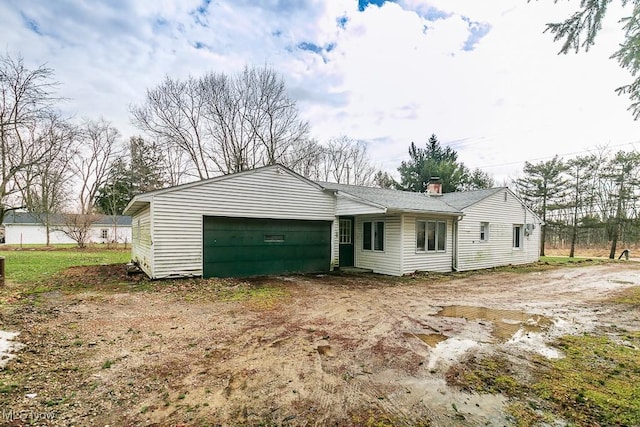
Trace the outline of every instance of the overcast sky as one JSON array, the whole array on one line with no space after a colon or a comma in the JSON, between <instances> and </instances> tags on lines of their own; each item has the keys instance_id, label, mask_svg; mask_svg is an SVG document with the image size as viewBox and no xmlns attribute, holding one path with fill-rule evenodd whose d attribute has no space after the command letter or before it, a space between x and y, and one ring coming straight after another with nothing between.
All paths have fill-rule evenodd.
<instances>
[{"instance_id":1,"label":"overcast sky","mask_svg":"<svg viewBox=\"0 0 640 427\"><path fill-rule=\"evenodd\" d=\"M375 165L391 172L406 158L410 141L422 146L432 133L459 152L459 159L471 168L480 167L494 176L498 183L519 173L525 160L538 161L558 154L566 158L604 145L628 151L638 147L640 125L627 110L629 99L615 95L614 88L631 81L631 75L609 58L623 38L618 21L625 11L613 8L595 47L588 53L557 56L560 47L545 30L545 23L561 20L578 7L576 2L509 0L401 0L397 1L333 0L103 0L0 0L0 49L13 54L21 54L31 68L43 63L55 70L61 95L69 99L63 109L79 118L103 116L114 123L126 137L140 133L130 123L129 106L143 101L146 89L155 86L167 75L180 78L212 71L237 72L247 65L269 65L281 73L304 118L311 123L313 136L323 141L340 134L367 141Z\"/></svg>"}]
</instances>

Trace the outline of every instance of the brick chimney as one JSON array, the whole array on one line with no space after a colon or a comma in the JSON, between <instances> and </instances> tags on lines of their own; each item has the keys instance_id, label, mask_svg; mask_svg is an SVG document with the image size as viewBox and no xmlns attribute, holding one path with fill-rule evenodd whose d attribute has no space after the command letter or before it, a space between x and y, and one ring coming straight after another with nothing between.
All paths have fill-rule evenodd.
<instances>
[{"instance_id":1,"label":"brick chimney","mask_svg":"<svg viewBox=\"0 0 640 427\"><path fill-rule=\"evenodd\" d=\"M442 183L439 177L431 177L429 182L427 185L427 191L426 191L428 195L442 195Z\"/></svg>"}]
</instances>

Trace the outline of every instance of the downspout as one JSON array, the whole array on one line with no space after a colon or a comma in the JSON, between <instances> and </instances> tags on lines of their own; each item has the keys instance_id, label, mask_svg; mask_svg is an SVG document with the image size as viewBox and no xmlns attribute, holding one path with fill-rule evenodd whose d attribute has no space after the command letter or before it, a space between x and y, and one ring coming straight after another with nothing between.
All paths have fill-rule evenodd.
<instances>
[{"instance_id":1,"label":"downspout","mask_svg":"<svg viewBox=\"0 0 640 427\"><path fill-rule=\"evenodd\" d=\"M458 241L459 243L458 234L458 223L462 218L462 216L459 216L454 219L452 226L453 232L453 240L452 263L452 267L453 271L458 271Z\"/></svg>"}]
</instances>

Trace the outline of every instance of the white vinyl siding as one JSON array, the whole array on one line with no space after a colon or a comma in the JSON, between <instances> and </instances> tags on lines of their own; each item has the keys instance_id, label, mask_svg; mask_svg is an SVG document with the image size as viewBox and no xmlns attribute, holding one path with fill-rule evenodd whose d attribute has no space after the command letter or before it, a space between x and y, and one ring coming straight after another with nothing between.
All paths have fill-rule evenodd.
<instances>
[{"instance_id":1,"label":"white vinyl siding","mask_svg":"<svg viewBox=\"0 0 640 427\"><path fill-rule=\"evenodd\" d=\"M386 209L374 205L358 201L357 199L338 194L336 202L336 215L340 216L344 216L368 214L384 214Z\"/></svg>"},{"instance_id":2,"label":"white vinyl siding","mask_svg":"<svg viewBox=\"0 0 640 427\"><path fill-rule=\"evenodd\" d=\"M202 276L203 216L218 216L281 219L316 220L334 221L335 202L334 197L311 184L277 168L265 168L188 186L178 187L172 190L153 195L154 222L153 235L153 257L154 265L153 278L180 276Z\"/></svg>"},{"instance_id":3,"label":"white vinyl siding","mask_svg":"<svg viewBox=\"0 0 640 427\"><path fill-rule=\"evenodd\" d=\"M355 254L355 266L373 270L372 272L397 276L402 274L400 266L401 262L400 256L401 248L401 235L400 231L401 215L389 215L387 216L368 216L356 217L355 226L355 241L356 245ZM378 250L363 250L363 222L372 222L372 235L375 222L384 222L384 246L382 251Z\"/></svg>"},{"instance_id":4,"label":"white vinyl siding","mask_svg":"<svg viewBox=\"0 0 640 427\"><path fill-rule=\"evenodd\" d=\"M458 224L457 261L457 270L461 271L488 268L502 265L531 263L539 260L539 251L540 229L538 217L530 210L524 207L520 201L509 190L504 189L471 206L464 209L465 215ZM527 223L533 223L536 227L528 234L521 232L521 248L514 248L514 225L522 225L522 230ZM479 233L479 227L482 222L489 224L487 228L488 234L483 242Z\"/></svg>"},{"instance_id":5,"label":"white vinyl siding","mask_svg":"<svg viewBox=\"0 0 640 427\"><path fill-rule=\"evenodd\" d=\"M153 266L152 244L151 233L151 210L149 206L132 216L132 257L133 261L137 262L141 269L152 278Z\"/></svg>"},{"instance_id":6,"label":"white vinyl siding","mask_svg":"<svg viewBox=\"0 0 640 427\"><path fill-rule=\"evenodd\" d=\"M444 217L422 216L411 214L405 214L403 217L403 231L402 258L403 262L402 269L402 274L409 274L418 271L448 272L452 271L453 243L453 234L452 229L453 219ZM441 223L445 231L444 249L436 251L418 250L416 239L416 225L424 222ZM427 245L428 238L425 236L425 245ZM434 225L437 231L438 226Z\"/></svg>"},{"instance_id":7,"label":"white vinyl siding","mask_svg":"<svg viewBox=\"0 0 640 427\"><path fill-rule=\"evenodd\" d=\"M26 224L8 223L4 225L5 231L5 244L15 245L26 244L46 244L47 240L46 235L46 226L38 224ZM128 225L122 225L117 227L117 236L113 227L99 224L91 226L88 235L88 239L87 243L105 243L116 240L120 243L131 244L131 227ZM51 225L49 228L49 244L76 244L77 242L71 238L61 230L62 225ZM103 238L103 230L107 229L107 237Z\"/></svg>"},{"instance_id":8,"label":"white vinyl siding","mask_svg":"<svg viewBox=\"0 0 640 427\"><path fill-rule=\"evenodd\" d=\"M332 224L331 253L331 270L339 266L339 221L336 217Z\"/></svg>"}]
</instances>

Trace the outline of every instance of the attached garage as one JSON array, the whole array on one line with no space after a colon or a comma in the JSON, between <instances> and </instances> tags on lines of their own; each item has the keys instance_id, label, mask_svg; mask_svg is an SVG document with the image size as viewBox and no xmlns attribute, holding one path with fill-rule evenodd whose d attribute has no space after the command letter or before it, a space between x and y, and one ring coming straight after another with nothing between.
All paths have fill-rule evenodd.
<instances>
[{"instance_id":1,"label":"attached garage","mask_svg":"<svg viewBox=\"0 0 640 427\"><path fill-rule=\"evenodd\" d=\"M332 244L335 225L335 197L332 191L327 191L321 186L281 166L275 165L154 191L135 196L125 210L133 219L132 259L152 279L180 277L236 277L299 272L322 272L330 270L337 253Z\"/></svg>"},{"instance_id":2,"label":"attached garage","mask_svg":"<svg viewBox=\"0 0 640 427\"><path fill-rule=\"evenodd\" d=\"M306 220L217 217L205 216L203 220L203 277L231 277L303 272L321 272L330 270L331 254L331 222Z\"/></svg>"}]
</instances>

